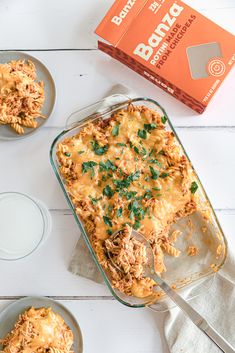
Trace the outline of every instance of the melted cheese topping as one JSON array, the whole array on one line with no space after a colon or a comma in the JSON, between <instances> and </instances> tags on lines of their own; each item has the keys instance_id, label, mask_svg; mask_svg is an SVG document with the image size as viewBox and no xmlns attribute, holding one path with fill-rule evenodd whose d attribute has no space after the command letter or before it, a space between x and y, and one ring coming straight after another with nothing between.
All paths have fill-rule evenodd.
<instances>
[{"instance_id":1,"label":"melted cheese topping","mask_svg":"<svg viewBox=\"0 0 235 353\"><path fill-rule=\"evenodd\" d=\"M154 250L156 270L161 274L165 269L163 252L167 252L171 255L178 256L179 252L174 251L173 244L168 235L170 225L180 218L195 211L196 205L191 189L192 181L192 172L190 164L176 143L173 133L166 130L164 119L156 112L144 107L135 107L131 105L125 110L119 111L107 120L87 124L77 135L66 139L58 145L57 157L59 161L61 174L65 182L77 213L83 221L95 251L100 262L109 273L114 286L129 295L142 296L150 295L153 290L153 281L143 278L135 278L127 274L125 276L117 271L108 260L104 250L104 241L114 232L123 228L127 225L136 229L144 235L150 242Z\"/></svg>"}]
</instances>

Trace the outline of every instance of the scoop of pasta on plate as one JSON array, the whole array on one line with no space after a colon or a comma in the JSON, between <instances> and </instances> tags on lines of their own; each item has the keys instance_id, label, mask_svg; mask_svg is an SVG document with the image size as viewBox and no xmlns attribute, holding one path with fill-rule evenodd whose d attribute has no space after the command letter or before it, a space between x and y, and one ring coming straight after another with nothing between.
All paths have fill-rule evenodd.
<instances>
[{"instance_id":1,"label":"scoop of pasta on plate","mask_svg":"<svg viewBox=\"0 0 235 353\"><path fill-rule=\"evenodd\" d=\"M5 353L18 353L22 352L33 353L74 353L72 348L74 339L72 331L68 326L60 315L56 313L50 308L40 307L42 308L36 308L32 307L20 315L11 332L8 333L4 339L0 339L0 343L3 347L2 351Z\"/></svg>"},{"instance_id":2,"label":"scoop of pasta on plate","mask_svg":"<svg viewBox=\"0 0 235 353\"><path fill-rule=\"evenodd\" d=\"M0 124L7 125L18 134L21 135L25 133L25 127L28 128L34 129L38 127L37 118L45 118L41 112L45 99L44 88L44 81L37 82L37 76L35 64L30 60L14 60L4 64L0 64Z\"/></svg>"}]
</instances>

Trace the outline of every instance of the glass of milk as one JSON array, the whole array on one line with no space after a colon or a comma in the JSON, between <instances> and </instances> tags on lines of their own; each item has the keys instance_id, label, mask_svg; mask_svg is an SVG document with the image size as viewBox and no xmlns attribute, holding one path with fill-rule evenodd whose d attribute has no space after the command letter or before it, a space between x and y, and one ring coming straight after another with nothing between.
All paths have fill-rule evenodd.
<instances>
[{"instance_id":1,"label":"glass of milk","mask_svg":"<svg viewBox=\"0 0 235 353\"><path fill-rule=\"evenodd\" d=\"M46 206L41 202L27 195L16 192L5 192L0 194L0 259L5 260L14 260L22 258L29 255L42 245L51 231L51 216Z\"/></svg>"}]
</instances>

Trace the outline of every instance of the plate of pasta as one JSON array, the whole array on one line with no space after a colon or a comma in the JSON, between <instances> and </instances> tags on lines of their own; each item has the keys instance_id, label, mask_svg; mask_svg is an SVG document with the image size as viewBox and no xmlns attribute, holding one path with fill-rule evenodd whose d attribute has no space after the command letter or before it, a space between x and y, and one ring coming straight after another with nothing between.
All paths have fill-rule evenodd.
<instances>
[{"instance_id":1,"label":"plate of pasta","mask_svg":"<svg viewBox=\"0 0 235 353\"><path fill-rule=\"evenodd\" d=\"M83 349L82 334L79 326L76 320L66 307L59 303L51 299L44 297L25 297L13 303L0 313L0 321L2 325L0 325L0 351L6 353L16 353L20 351L26 351L30 353L82 353Z\"/></svg>"},{"instance_id":2,"label":"plate of pasta","mask_svg":"<svg viewBox=\"0 0 235 353\"><path fill-rule=\"evenodd\" d=\"M50 73L43 63L37 59L25 53L10 51L12 52L1 52L0 55L0 139L8 140L17 139L28 136L37 131L39 127L46 123L52 112L55 104L56 94L54 81Z\"/></svg>"}]
</instances>

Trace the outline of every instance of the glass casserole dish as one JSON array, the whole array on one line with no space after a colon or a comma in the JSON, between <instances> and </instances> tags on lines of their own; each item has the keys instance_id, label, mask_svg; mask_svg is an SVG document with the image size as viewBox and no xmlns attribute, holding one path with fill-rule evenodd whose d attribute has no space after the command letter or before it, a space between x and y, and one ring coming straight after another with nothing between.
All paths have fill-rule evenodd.
<instances>
[{"instance_id":1,"label":"glass casserole dish","mask_svg":"<svg viewBox=\"0 0 235 353\"><path fill-rule=\"evenodd\" d=\"M88 115L81 120L81 112L74 113L72 117L74 121L72 125L60 133L53 142L50 153L51 164L81 232L90 252L108 287L115 298L124 304L133 307L143 307L147 305L156 310L164 310L169 307L168 300L162 294L156 285L155 289L155 293L159 294L160 299L157 300L152 297L139 298L127 295L120 291L112 285L110 277L101 265L94 250L84 223L76 211L75 206L70 193L61 172L60 163L57 157L57 150L59 145L66 139L73 137L78 134L91 123L95 124L100 121L107 122L112 115L124 110L131 106L134 108L140 106L157 112L164 123L164 129L174 136L174 143L185 157L191 168L194 182L191 187L197 187L197 193L198 205L197 209L192 213L180 218L171 224L169 233L176 238L174 244L181 253L180 257L175 257L165 254L164 260L167 271L162 273L162 277L170 285L174 288L180 291L182 295L190 290L190 298L199 294L203 287L207 286L213 278L213 274L219 270L224 263L227 252L227 243L221 228L209 200L175 131L165 111L156 101L146 98L136 98L108 106L98 109L100 102L93 105L93 113ZM141 131L140 137L145 140L146 138ZM153 179L155 169L151 170ZM164 178L169 174L162 173ZM148 131L149 138L151 131Z\"/></svg>"}]
</instances>

